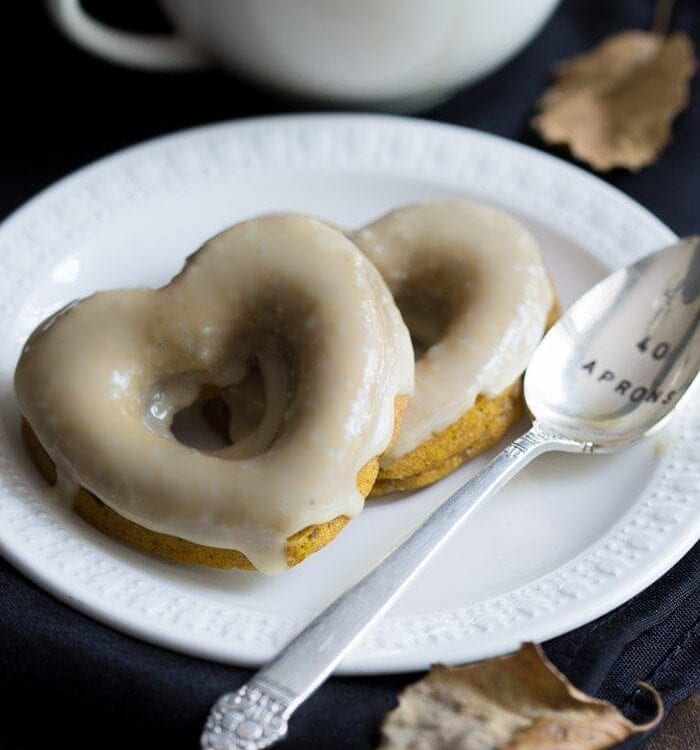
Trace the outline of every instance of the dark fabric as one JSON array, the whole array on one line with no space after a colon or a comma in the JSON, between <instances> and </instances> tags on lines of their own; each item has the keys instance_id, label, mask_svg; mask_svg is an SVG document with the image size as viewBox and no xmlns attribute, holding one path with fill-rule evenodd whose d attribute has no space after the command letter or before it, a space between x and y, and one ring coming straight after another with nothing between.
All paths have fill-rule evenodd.
<instances>
[{"instance_id":1,"label":"dark fabric","mask_svg":"<svg viewBox=\"0 0 700 750\"><path fill-rule=\"evenodd\" d=\"M653 686L662 696L667 709L688 697L695 690L700 689L700 544L697 544L673 569L648 589L604 617L548 642L544 647L550 659L582 690L612 702L636 723L647 722L655 713L655 705L647 690L635 688L638 682L645 682ZM643 738L638 737L624 744L625 748L635 747Z\"/></svg>"},{"instance_id":2,"label":"dark fabric","mask_svg":"<svg viewBox=\"0 0 700 750\"><path fill-rule=\"evenodd\" d=\"M19 748L108 748L143 747L194 748L206 710L220 693L244 682L248 672L190 658L142 643L86 618L44 593L0 560L0 744L15 742ZM102 63L75 49L53 30L38 0L5 5L4 43L0 48L4 108L0 144L0 217L5 215L36 191L71 170L120 147L157 134L210 121L308 109L308 104L285 100L217 72L174 75L137 73ZM647 718L651 709L648 698L634 684L645 679L661 692L670 707L700 686L700 550L698 546L652 587L609 615L545 644L548 655L579 687L615 702L637 721ZM589 48L614 31L650 25L652 0L566 0L538 38L509 65L423 116L479 128L543 148L527 126L533 104L547 83L553 62ZM378 721L394 704L399 690L419 675L331 680L296 713L286 748L351 749L374 746ZM700 110L696 77L693 106L676 121L673 141L658 163L636 175L615 171L605 178L641 202L680 234L698 232L697 204L700 197ZM159 28L163 20L143 3L87 2L105 17L143 28ZM694 0L678 0L674 23L697 38L700 27L700 5Z\"/></svg>"}]
</instances>

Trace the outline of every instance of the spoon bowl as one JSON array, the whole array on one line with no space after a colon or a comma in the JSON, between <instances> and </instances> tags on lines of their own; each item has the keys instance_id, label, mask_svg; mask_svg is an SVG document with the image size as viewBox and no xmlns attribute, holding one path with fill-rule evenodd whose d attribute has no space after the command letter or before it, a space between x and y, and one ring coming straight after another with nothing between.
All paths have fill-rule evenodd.
<instances>
[{"instance_id":1,"label":"spoon bowl","mask_svg":"<svg viewBox=\"0 0 700 750\"><path fill-rule=\"evenodd\" d=\"M526 372L525 395L529 410L540 427L588 444L597 451L615 449L634 442L663 425L694 379L700 364L700 237L689 237L610 275L583 295L548 333L538 347Z\"/></svg>"}]
</instances>

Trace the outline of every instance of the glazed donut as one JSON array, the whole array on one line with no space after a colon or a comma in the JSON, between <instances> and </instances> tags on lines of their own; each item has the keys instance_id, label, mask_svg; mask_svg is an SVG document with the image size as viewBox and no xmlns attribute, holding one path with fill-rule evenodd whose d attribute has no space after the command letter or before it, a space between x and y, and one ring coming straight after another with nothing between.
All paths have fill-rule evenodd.
<instances>
[{"instance_id":1,"label":"glazed donut","mask_svg":"<svg viewBox=\"0 0 700 750\"><path fill-rule=\"evenodd\" d=\"M403 401L413 388L413 358L409 335L384 282L371 264L341 232L316 220L294 215L273 215L238 224L210 240L187 261L182 271L165 287L100 292L65 308L35 329L24 348L16 370L15 387L23 416L25 442L45 478L70 493L75 509L99 529L123 541L174 560L224 567L256 568L269 574L283 570L329 542L350 518L358 514L377 473L377 457L389 446ZM239 418L239 439L231 445L200 451L177 440L170 429L175 415L203 395L243 387L252 369L257 371L264 387L264 406L256 424Z\"/></svg>"},{"instance_id":2,"label":"glazed donut","mask_svg":"<svg viewBox=\"0 0 700 750\"><path fill-rule=\"evenodd\" d=\"M432 483L498 441L523 412L520 378L551 316L556 315L555 297L534 238L518 221L498 209L462 200L449 200L424 203L397 209L349 236L378 269L389 286L411 334L416 355L416 390L402 418L401 430L395 442L382 457L373 495L420 487Z\"/></svg>"}]
</instances>

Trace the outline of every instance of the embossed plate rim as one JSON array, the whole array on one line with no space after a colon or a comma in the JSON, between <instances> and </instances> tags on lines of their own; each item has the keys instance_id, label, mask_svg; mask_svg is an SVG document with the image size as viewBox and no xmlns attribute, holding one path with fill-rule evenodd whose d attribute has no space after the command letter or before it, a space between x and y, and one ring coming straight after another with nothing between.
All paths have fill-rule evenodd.
<instances>
[{"instance_id":1,"label":"embossed plate rim","mask_svg":"<svg viewBox=\"0 0 700 750\"><path fill-rule=\"evenodd\" d=\"M515 208L585 246L607 265L620 265L675 237L671 231L637 203L592 175L548 155L498 137L450 125L379 115L321 115L274 117L204 126L148 141L111 155L66 177L25 204L0 226L0 330L7 334L14 324L11 302L25 295L50 261L61 257L60 233L84 231L100 212L116 211L155 183L164 191L177 188L178 180L215 175L218 168L294 168L301 165L435 178ZM631 510L598 541L565 565L515 590L470 606L406 617L388 615L340 669L354 674L413 670L434 661L478 658L510 650L523 638L547 639L595 617L640 591L676 562L700 535L700 519L691 494L671 485L680 475L667 467L683 458L686 474L697 474L698 454L690 452L700 428L699 420L689 408L671 432L668 450L653 480ZM264 660L302 624L281 613L270 614L213 603L207 597L184 597L150 575L137 575L98 546L74 539L41 502L31 500L28 481L11 461L0 434L0 545L5 555L29 576L67 603L125 632L184 652L226 662L256 664ZM649 497L651 485L690 505L691 520L683 526L657 526L650 550L636 548L632 527L656 509ZM3 388L7 388L11 365L6 355L2 364ZM1 351L8 352L7 335ZM34 531L22 534L21 525Z\"/></svg>"}]
</instances>

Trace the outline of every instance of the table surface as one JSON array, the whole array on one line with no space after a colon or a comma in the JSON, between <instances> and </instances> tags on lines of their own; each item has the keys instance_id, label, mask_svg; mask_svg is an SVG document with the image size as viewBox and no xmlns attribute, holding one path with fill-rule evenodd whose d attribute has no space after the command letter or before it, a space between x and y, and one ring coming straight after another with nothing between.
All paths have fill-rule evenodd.
<instances>
[{"instance_id":1,"label":"table surface","mask_svg":"<svg viewBox=\"0 0 700 750\"><path fill-rule=\"evenodd\" d=\"M273 96L251 84L216 71L197 74L148 74L122 69L94 59L71 46L52 27L40 3L14 3L5 10L5 35L0 50L0 68L3 72L3 136L0 140L0 218L5 216L40 189L82 165L122 147L162 133L213 121L288 112L318 110L318 105ZM535 42L520 54L512 65L528 67L527 79L510 75L508 66L460 93L442 105L421 115L427 118L474 127L542 148L542 144L528 126L534 104L546 85L554 62L589 49L612 32L634 27L648 27L653 3L636 0L566 0ZM617 169L603 177L647 207L680 235L698 232L697 200L700 195L700 108L698 104L699 76L693 82L693 105L675 121L673 140L656 164L635 175ZM700 730L697 719L700 706L698 694L675 709L661 732L644 744L644 750L670 750L700 747ZM161 29L164 21L149 3L92 2L83 2L107 20L144 30ZM700 5L694 0L678 0L673 26L689 31L696 40L700 29ZM0 750L11 750L0 741ZM569 159L563 150L556 154Z\"/></svg>"}]
</instances>

